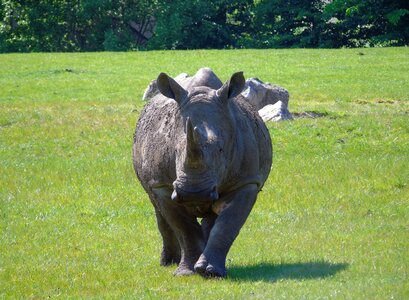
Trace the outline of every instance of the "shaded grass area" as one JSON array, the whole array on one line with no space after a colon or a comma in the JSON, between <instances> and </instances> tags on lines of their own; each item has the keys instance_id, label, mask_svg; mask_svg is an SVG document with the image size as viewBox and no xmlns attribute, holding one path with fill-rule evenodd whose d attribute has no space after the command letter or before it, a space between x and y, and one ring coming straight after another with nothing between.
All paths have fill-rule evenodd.
<instances>
[{"instance_id":1,"label":"shaded grass area","mask_svg":"<svg viewBox=\"0 0 409 300\"><path fill-rule=\"evenodd\" d=\"M232 280L265 281L271 283L282 280L301 280L323 278L332 276L341 271L346 269L348 265L347 263L334 264L323 262L311 262L307 263L281 264L276 265L263 263L257 265L233 266L230 270Z\"/></svg>"},{"instance_id":2,"label":"shaded grass area","mask_svg":"<svg viewBox=\"0 0 409 300\"><path fill-rule=\"evenodd\" d=\"M409 114L408 97L409 51L405 48L383 49L315 50L176 51L164 52L0 55L0 259L0 296L5 297L119 297L160 298L215 297L225 299L270 298L346 298L361 299L408 298L409 248ZM229 276L226 280L204 280L200 277L176 278L172 276L175 267L159 268L160 241L152 207L133 173L131 157L132 133L143 104L140 99L147 84L163 70L174 76L182 72L193 73L201 66L211 66L224 81L233 71L244 70L247 77L256 76L263 80L278 83L290 90L290 111L301 113L310 110L321 115L317 118L301 118L294 121L268 124L274 147L274 168L250 216L229 254L227 264Z\"/></svg>"}]
</instances>

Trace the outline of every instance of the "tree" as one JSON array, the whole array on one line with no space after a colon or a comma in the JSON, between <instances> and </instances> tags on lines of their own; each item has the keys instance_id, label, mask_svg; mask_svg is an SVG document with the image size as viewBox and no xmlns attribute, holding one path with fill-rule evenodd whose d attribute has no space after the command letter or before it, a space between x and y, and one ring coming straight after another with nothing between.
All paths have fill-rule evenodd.
<instances>
[{"instance_id":1,"label":"tree","mask_svg":"<svg viewBox=\"0 0 409 300\"><path fill-rule=\"evenodd\" d=\"M319 32L320 16L324 3L320 0L305 1L301 0L263 0L255 2L252 11L253 18L250 30L242 35L240 43L245 47L271 48L284 47L316 47L319 39Z\"/></svg>"},{"instance_id":2,"label":"tree","mask_svg":"<svg viewBox=\"0 0 409 300\"><path fill-rule=\"evenodd\" d=\"M121 1L105 0L40 0L36 1L28 0L24 1L0 0L0 52L16 51L20 52L37 51L89 51L112 50L123 50L135 48L146 42L143 34L148 24L147 20L151 20L156 3L155 1L119 0Z\"/></svg>"},{"instance_id":3,"label":"tree","mask_svg":"<svg viewBox=\"0 0 409 300\"><path fill-rule=\"evenodd\" d=\"M223 17L219 18L224 12L219 11L217 6L214 1L208 2L197 0L177 0L175 1L160 1L158 12L156 16L157 24L155 35L149 43L150 48L171 49L185 49L208 48L220 48L226 43L229 37L225 27Z\"/></svg>"},{"instance_id":4,"label":"tree","mask_svg":"<svg viewBox=\"0 0 409 300\"><path fill-rule=\"evenodd\" d=\"M240 0L236 1L222 0L213 1L195 0L178 0L172 1L160 0L156 16L157 21L157 25L154 38L149 43L150 49L187 49L210 48L223 48L235 46L235 37L241 33L243 28L242 23L244 20L248 20L245 11L253 2L252 0Z\"/></svg>"},{"instance_id":5,"label":"tree","mask_svg":"<svg viewBox=\"0 0 409 300\"><path fill-rule=\"evenodd\" d=\"M327 47L331 48L346 47L409 45L409 0L238 0L234 1L222 0L87 0L0 0L0 52L57 51L78 51L125 50L142 48L155 49L231 48Z\"/></svg>"},{"instance_id":6,"label":"tree","mask_svg":"<svg viewBox=\"0 0 409 300\"><path fill-rule=\"evenodd\" d=\"M320 44L327 47L338 47L345 46L352 47L373 46L378 45L382 46L397 45L407 45L409 41L409 2L405 0L334 0L325 6L322 16L324 25L321 37Z\"/></svg>"}]
</instances>

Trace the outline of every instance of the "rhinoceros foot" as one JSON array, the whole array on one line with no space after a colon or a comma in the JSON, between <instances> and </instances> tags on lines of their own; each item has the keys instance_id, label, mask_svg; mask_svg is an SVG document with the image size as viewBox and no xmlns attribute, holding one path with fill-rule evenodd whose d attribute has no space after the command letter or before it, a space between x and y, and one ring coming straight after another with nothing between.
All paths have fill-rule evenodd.
<instances>
[{"instance_id":1,"label":"rhinoceros foot","mask_svg":"<svg viewBox=\"0 0 409 300\"><path fill-rule=\"evenodd\" d=\"M174 264L179 264L180 260L180 255L177 254L173 254L168 251L164 249L161 254L160 263L161 266L168 266Z\"/></svg>"},{"instance_id":2,"label":"rhinoceros foot","mask_svg":"<svg viewBox=\"0 0 409 300\"><path fill-rule=\"evenodd\" d=\"M194 267L195 271L199 274L204 277L214 277L218 278L227 276L227 272L225 267L224 264L219 263L210 261L202 254L199 259L196 263Z\"/></svg>"},{"instance_id":3,"label":"rhinoceros foot","mask_svg":"<svg viewBox=\"0 0 409 300\"><path fill-rule=\"evenodd\" d=\"M193 275L195 272L187 266L185 265L179 265L175 272L174 273L175 276L186 276Z\"/></svg>"}]
</instances>

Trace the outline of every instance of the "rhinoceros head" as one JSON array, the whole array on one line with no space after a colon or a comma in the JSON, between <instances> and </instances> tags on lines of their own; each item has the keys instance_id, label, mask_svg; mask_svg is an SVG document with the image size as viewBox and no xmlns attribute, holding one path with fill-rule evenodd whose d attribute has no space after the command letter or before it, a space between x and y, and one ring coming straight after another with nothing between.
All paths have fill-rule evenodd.
<instances>
[{"instance_id":1,"label":"rhinoceros head","mask_svg":"<svg viewBox=\"0 0 409 300\"><path fill-rule=\"evenodd\" d=\"M216 90L204 86L192 87L186 90L173 79L164 73L160 74L157 80L159 91L165 96L174 100L178 103L181 121L183 125L178 134L178 144L176 148L176 179L173 184L174 189L172 199L183 203L195 205L199 203L216 201L219 197L219 190L221 182L226 178L227 167L233 155L233 145L235 141L235 124L229 104L229 100L240 94L244 86L245 82L242 71L234 74L223 86Z\"/></svg>"}]
</instances>

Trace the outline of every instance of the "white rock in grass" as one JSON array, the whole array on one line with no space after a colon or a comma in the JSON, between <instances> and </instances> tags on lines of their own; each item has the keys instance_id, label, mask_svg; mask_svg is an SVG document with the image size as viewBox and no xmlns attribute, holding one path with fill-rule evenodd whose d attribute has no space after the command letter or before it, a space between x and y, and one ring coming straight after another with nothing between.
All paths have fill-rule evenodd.
<instances>
[{"instance_id":1,"label":"white rock in grass","mask_svg":"<svg viewBox=\"0 0 409 300\"><path fill-rule=\"evenodd\" d=\"M259 115L260 115L264 122L271 121L279 121L293 119L293 118L291 114L288 110L284 102L279 101L274 104L269 104L263 107L262 109L258 110Z\"/></svg>"},{"instance_id":2,"label":"white rock in grass","mask_svg":"<svg viewBox=\"0 0 409 300\"><path fill-rule=\"evenodd\" d=\"M273 85L268 83L265 83L260 80L256 78L251 78L246 81L245 88L241 94L258 110L264 121L278 121L292 119L292 115L288 110L289 94L287 90L277 85Z\"/></svg>"}]
</instances>

